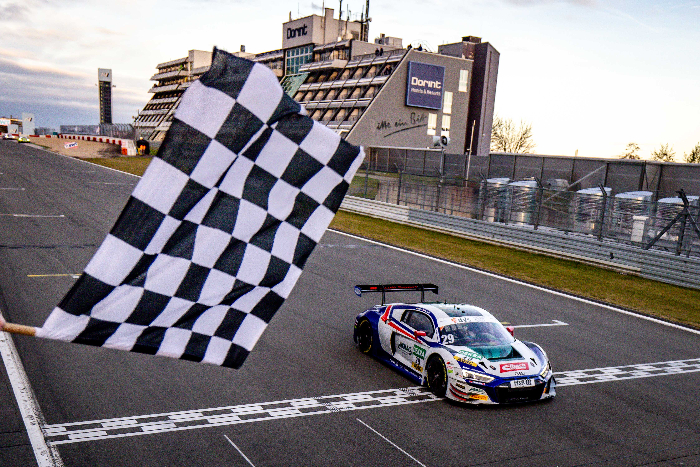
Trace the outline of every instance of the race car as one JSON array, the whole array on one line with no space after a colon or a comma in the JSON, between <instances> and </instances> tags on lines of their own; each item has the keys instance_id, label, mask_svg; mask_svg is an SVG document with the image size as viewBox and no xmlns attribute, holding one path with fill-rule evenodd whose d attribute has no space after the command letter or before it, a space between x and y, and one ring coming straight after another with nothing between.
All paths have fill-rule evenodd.
<instances>
[{"instance_id":1,"label":"race car","mask_svg":"<svg viewBox=\"0 0 700 467\"><path fill-rule=\"evenodd\" d=\"M18 143L29 143L30 141L30 139L28 137L24 136L20 136L18 139Z\"/></svg>"},{"instance_id":2,"label":"race car","mask_svg":"<svg viewBox=\"0 0 700 467\"><path fill-rule=\"evenodd\" d=\"M373 356L421 385L427 385L428 389L437 396L472 404L495 404L529 402L550 399L556 396L556 382L546 353L538 344L515 340L513 327L505 328L489 311L468 304L429 303L424 301L426 292L439 293L435 284L393 284L389 285L355 285L355 293L359 296L367 292L381 292L382 303L359 314L355 319L354 340L360 351ZM421 291L421 303L384 303L386 292Z\"/></svg>"}]
</instances>

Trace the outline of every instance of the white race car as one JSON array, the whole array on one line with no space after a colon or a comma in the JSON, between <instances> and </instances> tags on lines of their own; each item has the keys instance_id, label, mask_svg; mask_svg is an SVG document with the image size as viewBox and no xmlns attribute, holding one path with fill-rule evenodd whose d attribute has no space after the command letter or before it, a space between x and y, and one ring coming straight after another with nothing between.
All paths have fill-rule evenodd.
<instances>
[{"instance_id":1,"label":"white race car","mask_svg":"<svg viewBox=\"0 0 700 467\"><path fill-rule=\"evenodd\" d=\"M426 384L435 395L461 402L477 404L493 404L527 402L554 398L556 394L556 384L547 355L539 345L514 339L512 327L506 328L486 310L467 304L424 303L424 293L428 291L438 293L438 287L432 284L395 284L391 285L355 285L355 292L359 295L365 292L382 292L382 304L360 313L355 320L354 339L360 350L377 358L422 385ZM385 292L420 291L422 296L421 303L412 304L402 303L384 304Z\"/></svg>"}]
</instances>

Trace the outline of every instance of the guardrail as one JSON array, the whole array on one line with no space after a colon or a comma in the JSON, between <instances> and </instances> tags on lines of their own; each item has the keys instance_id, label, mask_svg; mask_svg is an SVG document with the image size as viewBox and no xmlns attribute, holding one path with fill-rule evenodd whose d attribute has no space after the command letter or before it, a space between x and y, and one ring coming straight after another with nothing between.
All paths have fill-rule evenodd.
<instances>
[{"instance_id":1,"label":"guardrail","mask_svg":"<svg viewBox=\"0 0 700 467\"><path fill-rule=\"evenodd\" d=\"M122 155L127 155L132 156L137 155L137 152L134 141L130 139L120 138L115 138L103 136L82 135L64 134L57 135L41 135L37 137L55 138L81 140L98 142L119 145L121 149Z\"/></svg>"},{"instance_id":2,"label":"guardrail","mask_svg":"<svg viewBox=\"0 0 700 467\"><path fill-rule=\"evenodd\" d=\"M442 232L466 238L535 252L551 256L583 262L654 280L684 287L700 289L700 258L678 256L662 251L646 250L630 245L598 240L594 237L584 235L567 233L542 227L536 230L531 227L488 222L429 211L425 211L409 207L361 198L346 196L341 206L343 210L400 223Z\"/></svg>"}]
</instances>

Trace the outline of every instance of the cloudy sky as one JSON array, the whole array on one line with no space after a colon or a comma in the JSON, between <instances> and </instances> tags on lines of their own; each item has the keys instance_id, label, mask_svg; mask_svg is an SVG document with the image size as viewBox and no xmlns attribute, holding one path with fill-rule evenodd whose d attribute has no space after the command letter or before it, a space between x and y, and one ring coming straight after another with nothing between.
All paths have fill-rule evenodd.
<instances>
[{"instance_id":1,"label":"cloudy sky","mask_svg":"<svg viewBox=\"0 0 700 467\"><path fill-rule=\"evenodd\" d=\"M671 144L679 160L700 141L700 4L700 0L406 0L400 1L372 0L370 39L382 33L403 38L405 45L420 42L435 50L439 44L459 41L465 35L481 36L501 53L495 109L500 116L532 124L537 153L586 157L617 157L629 142L638 143L643 157L662 144ZM236 52L243 43L248 52L263 52L281 47L283 22L291 15L295 18L321 12L322 0L296 2L235 0L0 0L0 117L18 116L23 112L35 113L37 125L56 128L62 124L98 124L97 68L112 68L114 80L113 102L115 123L130 123L148 99L156 64L186 56L189 49L211 50L213 46ZM353 17L361 12L364 0L344 0L342 9ZM328 2L325 6L337 9L339 3Z\"/></svg>"}]
</instances>

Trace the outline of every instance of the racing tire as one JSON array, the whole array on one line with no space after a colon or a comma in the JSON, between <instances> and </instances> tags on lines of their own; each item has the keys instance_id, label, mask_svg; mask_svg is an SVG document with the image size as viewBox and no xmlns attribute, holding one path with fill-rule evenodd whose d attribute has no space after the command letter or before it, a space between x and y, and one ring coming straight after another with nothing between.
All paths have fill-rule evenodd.
<instances>
[{"instance_id":1,"label":"racing tire","mask_svg":"<svg viewBox=\"0 0 700 467\"><path fill-rule=\"evenodd\" d=\"M426 377L428 388L433 394L439 397L443 397L446 395L447 387L447 373L445 365L441 357L437 356L433 356L428 360L426 367Z\"/></svg>"},{"instance_id":2,"label":"racing tire","mask_svg":"<svg viewBox=\"0 0 700 467\"><path fill-rule=\"evenodd\" d=\"M358 347L360 351L367 354L372 351L373 341L373 333L371 325L369 321L364 320L358 325L357 337Z\"/></svg>"}]
</instances>

